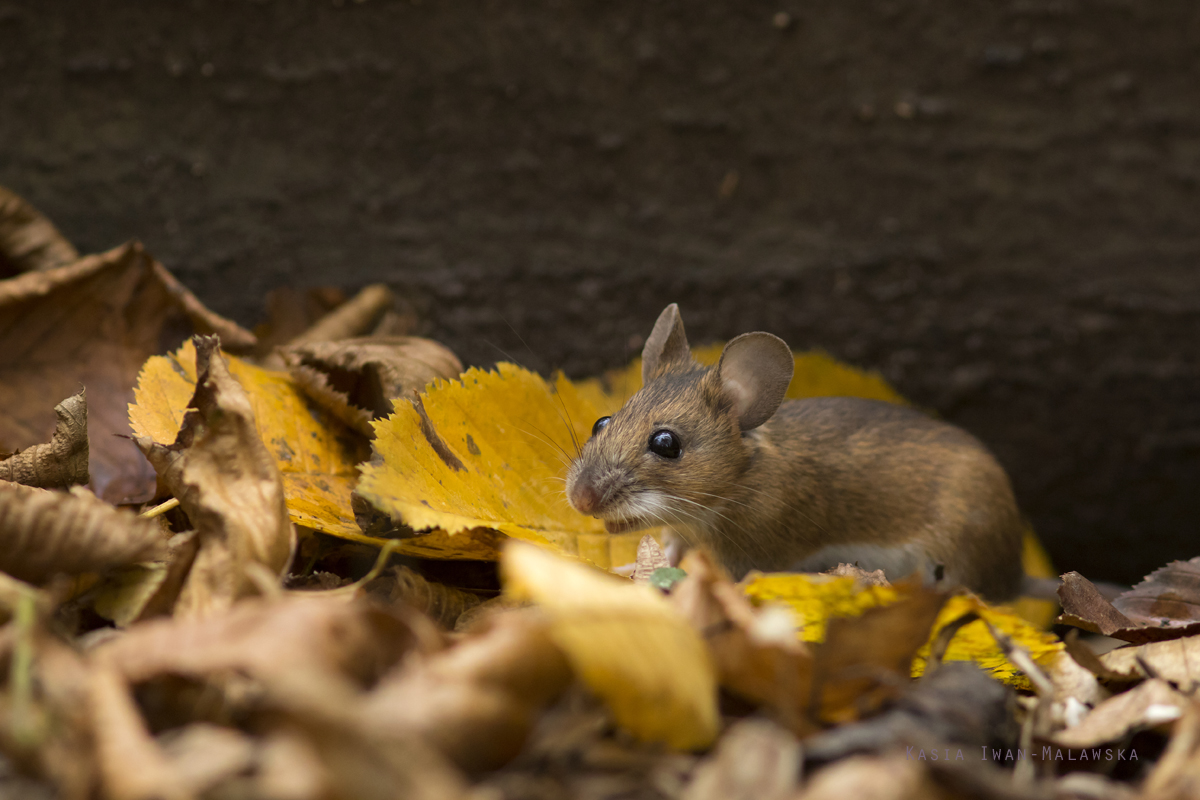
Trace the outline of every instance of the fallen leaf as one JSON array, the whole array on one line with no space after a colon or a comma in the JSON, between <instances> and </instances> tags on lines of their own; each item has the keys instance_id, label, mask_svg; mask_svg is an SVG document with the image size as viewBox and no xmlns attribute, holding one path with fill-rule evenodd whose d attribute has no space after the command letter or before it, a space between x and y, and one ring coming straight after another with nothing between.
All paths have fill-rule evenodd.
<instances>
[{"instance_id":1,"label":"fallen leaf","mask_svg":"<svg viewBox=\"0 0 1200 800\"><path fill-rule=\"evenodd\" d=\"M638 546L632 580L636 583L646 583L650 582L652 574L659 569L670 568L669 559L653 536L646 534L641 539Z\"/></svg>"},{"instance_id":2,"label":"fallen leaf","mask_svg":"<svg viewBox=\"0 0 1200 800\"><path fill-rule=\"evenodd\" d=\"M1077 572L1063 574L1063 581L1058 592L1063 611L1058 620L1062 623L1136 644L1173 639L1194 634L1200 632L1200 620L1178 619L1165 618L1148 624L1130 619L1102 596L1093 584ZM1146 608L1144 603L1133 601L1136 606Z\"/></svg>"},{"instance_id":3,"label":"fallen leaf","mask_svg":"<svg viewBox=\"0 0 1200 800\"><path fill-rule=\"evenodd\" d=\"M462 372L462 365L452 352L439 343L415 337L371 337L333 341L317 341L290 345L279 351L298 386L311 400L366 437L374 436L371 421L393 413L393 401L399 398L412 398L436 378L452 379Z\"/></svg>"},{"instance_id":4,"label":"fallen leaf","mask_svg":"<svg viewBox=\"0 0 1200 800\"><path fill-rule=\"evenodd\" d=\"M86 392L81 391L53 407L58 421L50 442L33 446L0 461L0 479L25 485L46 488L64 488L78 484L87 484L89 480Z\"/></svg>"},{"instance_id":5,"label":"fallen leaf","mask_svg":"<svg viewBox=\"0 0 1200 800\"><path fill-rule=\"evenodd\" d=\"M100 497L118 503L142 502L151 498L155 484L154 472L130 441L113 434L129 434L126 406L131 399L138 368L147 357L161 350L161 339L181 323L201 332L217 331L230 346L251 346L254 336L207 310L137 243L130 243L100 255L85 257L69 265L39 272L30 272L0 282L0 426L0 449L10 452L49 440L58 422L45 400L66 397L85 386L89 393L88 426L92 486Z\"/></svg>"},{"instance_id":6,"label":"fallen leaf","mask_svg":"<svg viewBox=\"0 0 1200 800\"><path fill-rule=\"evenodd\" d=\"M170 731L160 738L159 746L180 787L189 795L200 796L230 778L250 771L257 761L259 744L249 736L231 728L201 722L192 723Z\"/></svg>"},{"instance_id":7,"label":"fallen leaf","mask_svg":"<svg viewBox=\"0 0 1200 800\"><path fill-rule=\"evenodd\" d=\"M23 580L41 582L56 574L78 575L154 558L164 550L164 539L156 522L140 519L130 511L116 508L96 498L88 490L78 487L67 493L5 483L0 485L0 569Z\"/></svg>"},{"instance_id":8,"label":"fallen leaf","mask_svg":"<svg viewBox=\"0 0 1200 800\"><path fill-rule=\"evenodd\" d=\"M102 578L95 590L93 610L102 617L111 621L120 629L137 621L171 613L194 562L199 543L195 530L175 535L168 541L164 559L134 564L111 571Z\"/></svg>"},{"instance_id":9,"label":"fallen leaf","mask_svg":"<svg viewBox=\"0 0 1200 800\"><path fill-rule=\"evenodd\" d=\"M1193 699L1184 711L1181 719L1177 722L1165 752L1153 767L1143 786L1140 796L1145 800L1190 800L1200 795L1200 703Z\"/></svg>"},{"instance_id":10,"label":"fallen leaf","mask_svg":"<svg viewBox=\"0 0 1200 800\"><path fill-rule=\"evenodd\" d=\"M1029 684L1017 668L1007 660L987 628L988 623L1012 637L1030 652L1035 662L1045 666L1051 664L1063 649L1062 643L1053 635L1039 630L1004 607L993 608L972 595L957 595L949 598L939 614L930 634L929 641L918 652L913 664L913 676L922 674L933 643L942 629L969 613L976 613L981 619L964 626L950 641L943 658L948 661L973 661L989 671L997 678L1016 686L1028 688ZM801 624L800 636L806 642L819 642L824 640L828 623L831 618L856 616L869 609L895 602L913 591L913 586L862 586L852 577L780 573L766 575L752 572L743 581L744 592L756 603L782 602L794 609Z\"/></svg>"},{"instance_id":11,"label":"fallen leaf","mask_svg":"<svg viewBox=\"0 0 1200 800\"><path fill-rule=\"evenodd\" d=\"M334 308L303 332L294 337L288 344L292 346L299 346L340 340L363 335L371 332L387 310L394 304L394 295L385 284L375 284L363 288L356 296Z\"/></svg>"},{"instance_id":12,"label":"fallen leaf","mask_svg":"<svg viewBox=\"0 0 1200 800\"><path fill-rule=\"evenodd\" d=\"M1187 561L1175 561L1153 572L1129 591L1122 594L1112 601L1113 606L1136 624L1165 628L1186 629L1193 626L1200 629L1200 557Z\"/></svg>"},{"instance_id":13,"label":"fallen leaf","mask_svg":"<svg viewBox=\"0 0 1200 800\"><path fill-rule=\"evenodd\" d=\"M813 717L827 724L840 724L870 715L902 692L914 671L914 659L919 649L925 646L935 621L947 600L943 593L920 590L891 604L868 609L857 616L832 618L829 622L824 642L816 649L812 672L814 702Z\"/></svg>"},{"instance_id":14,"label":"fallen leaf","mask_svg":"<svg viewBox=\"0 0 1200 800\"><path fill-rule=\"evenodd\" d=\"M1164 641L1121 647L1103 654L1098 657L1104 668L1115 674L1132 678L1152 677L1166 680L1186 691L1193 692L1200 683L1200 636L1189 636Z\"/></svg>"},{"instance_id":15,"label":"fallen leaf","mask_svg":"<svg viewBox=\"0 0 1200 800\"><path fill-rule=\"evenodd\" d=\"M467 370L458 381L436 381L419 399L398 403L395 414L375 423L375 448L380 462L364 465L357 492L378 509L416 530L441 529L455 537L476 529L489 529L582 557L606 568L632 562L642 533L607 535L602 522L572 510L560 484L577 443L587 436L600 411L561 375L552 389L540 376L508 364L499 364L496 371Z\"/></svg>"},{"instance_id":16,"label":"fallen leaf","mask_svg":"<svg viewBox=\"0 0 1200 800\"><path fill-rule=\"evenodd\" d=\"M430 744L465 770L476 773L504 765L518 753L544 707L567 688L572 673L545 620L524 612L502 612L490 618L488 623L446 649L411 661L387 677L366 697L358 714L373 737L411 736Z\"/></svg>"},{"instance_id":17,"label":"fallen leaf","mask_svg":"<svg viewBox=\"0 0 1200 800\"><path fill-rule=\"evenodd\" d=\"M813 659L811 652L797 637L795 619L785 606L770 606L756 610L741 591L715 563L709 553L693 550L684 556L687 577L674 588L670 601L705 640L721 686L733 694L769 710L777 720L795 732L803 734L811 731L807 712L812 697Z\"/></svg>"},{"instance_id":18,"label":"fallen leaf","mask_svg":"<svg viewBox=\"0 0 1200 800\"><path fill-rule=\"evenodd\" d=\"M312 326L315 322L346 302L345 292L336 287L313 287L302 289L284 285L271 290L266 295L267 321L255 327L254 332L259 341L254 354L264 361L269 358L274 349L294 339ZM275 364L268 365L274 368L283 368L280 360Z\"/></svg>"},{"instance_id":19,"label":"fallen leaf","mask_svg":"<svg viewBox=\"0 0 1200 800\"><path fill-rule=\"evenodd\" d=\"M254 410L248 396L229 371L216 337L196 337L196 389L173 445L163 445L143 437L137 442L197 530L198 551L177 605L178 613L203 615L228 606L254 589L249 570L252 564L261 564L272 573L280 575L290 560L296 537L286 514L282 481L276 464L257 433Z\"/></svg>"},{"instance_id":20,"label":"fallen leaf","mask_svg":"<svg viewBox=\"0 0 1200 800\"><path fill-rule=\"evenodd\" d=\"M1059 731L1050 738L1055 744L1069 748L1090 748L1122 740L1130 733L1143 728L1158 726L1178 719L1192 703L1190 699L1163 680L1150 679L1127 691L1104 700L1077 724Z\"/></svg>"},{"instance_id":21,"label":"fallen leaf","mask_svg":"<svg viewBox=\"0 0 1200 800\"><path fill-rule=\"evenodd\" d=\"M227 356L228 369L248 395L258 435L281 472L289 517L297 524L337 536L363 539L351 509L351 493L357 474L359 444L354 434L326 413L311 408L288 374L264 370L232 356ZM189 400L195 390L197 352L191 340L170 356L149 358L140 374L135 392L136 404L129 407L130 424L137 435L164 446L176 440ZM371 544L380 545L379 540L368 539Z\"/></svg>"},{"instance_id":22,"label":"fallen leaf","mask_svg":"<svg viewBox=\"0 0 1200 800\"><path fill-rule=\"evenodd\" d=\"M5 276L26 272L42 271L65 265L78 259L78 252L50 221L25 200L4 187L0 187L0 274Z\"/></svg>"},{"instance_id":23,"label":"fallen leaf","mask_svg":"<svg viewBox=\"0 0 1200 800\"><path fill-rule=\"evenodd\" d=\"M617 723L641 740L661 742L680 750L706 747L717 735L716 676L705 644L688 623L655 589L605 574L526 544L511 542L506 548L501 570L507 593L534 601L551 619L550 636L563 649L580 679L608 705Z\"/></svg>"},{"instance_id":24,"label":"fallen leaf","mask_svg":"<svg viewBox=\"0 0 1200 800\"><path fill-rule=\"evenodd\" d=\"M737 722L722 736L714 756L701 764L681 800L782 800L792 796L798 785L803 761L800 744L791 732L766 720L751 719Z\"/></svg>"}]
</instances>

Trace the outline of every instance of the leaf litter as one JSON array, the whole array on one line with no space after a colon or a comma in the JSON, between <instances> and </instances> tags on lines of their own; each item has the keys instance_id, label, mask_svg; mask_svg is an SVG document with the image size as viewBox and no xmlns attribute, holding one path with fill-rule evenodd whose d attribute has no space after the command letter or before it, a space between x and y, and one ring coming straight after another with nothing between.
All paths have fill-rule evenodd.
<instances>
[{"instance_id":1,"label":"leaf litter","mask_svg":"<svg viewBox=\"0 0 1200 800\"><path fill-rule=\"evenodd\" d=\"M13 454L0 464L0 794L68 798L655 798L1194 797L1200 736L1197 561L1170 564L1112 602L1081 575L1064 575L1062 623L1086 631L1063 640L1029 621L1037 616L842 566L826 575L754 574L735 584L701 551L671 568L651 532L614 537L567 507L557 480L596 417L615 408L641 379L636 365L591 381L547 380L512 365L464 372L451 351L413 335L419 323L391 289L372 286L350 299L332 289L276 293L260 339L209 312L136 243L82 259L42 215L11 194L0 194L0 300L0 447ZM798 354L791 395L854 394L904 402L880 377L838 364L824 354ZM1031 537L1025 568L1046 578L1045 561ZM205 336L178 344L173 318ZM87 326L66 311L95 306Z\"/></svg>"}]
</instances>

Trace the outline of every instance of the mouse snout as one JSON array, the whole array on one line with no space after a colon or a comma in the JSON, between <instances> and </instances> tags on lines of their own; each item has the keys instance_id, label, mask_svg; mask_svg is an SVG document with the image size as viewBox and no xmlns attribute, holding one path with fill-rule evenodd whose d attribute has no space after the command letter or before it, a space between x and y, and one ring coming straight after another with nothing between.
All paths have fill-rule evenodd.
<instances>
[{"instance_id":1,"label":"mouse snout","mask_svg":"<svg viewBox=\"0 0 1200 800\"><path fill-rule=\"evenodd\" d=\"M585 480L578 480L569 488L568 499L571 505L578 511L585 514L592 514L601 505L601 495L591 483Z\"/></svg>"}]
</instances>

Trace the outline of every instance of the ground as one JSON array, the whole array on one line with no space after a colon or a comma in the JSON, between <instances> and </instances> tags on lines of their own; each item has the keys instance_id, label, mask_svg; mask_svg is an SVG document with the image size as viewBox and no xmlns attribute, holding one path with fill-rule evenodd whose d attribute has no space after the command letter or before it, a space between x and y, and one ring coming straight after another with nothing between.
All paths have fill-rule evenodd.
<instances>
[{"instance_id":1,"label":"ground","mask_svg":"<svg viewBox=\"0 0 1200 800\"><path fill-rule=\"evenodd\" d=\"M86 253L138 237L210 306L248 324L261 316L264 292L279 285L392 283L425 318L427 332L479 365L503 357L580 376L625 362L665 303L679 302L693 342L760 328L884 373L910 398L981 436L1011 472L1020 502L1061 568L1128 583L1170 558L1192 558L1200 503L1200 230L1200 9L1187 1L1081 3L1064 0L700 4L679 2L487 3L267 0L146 4L123 0L0 0L0 181L38 205Z\"/></svg>"}]
</instances>

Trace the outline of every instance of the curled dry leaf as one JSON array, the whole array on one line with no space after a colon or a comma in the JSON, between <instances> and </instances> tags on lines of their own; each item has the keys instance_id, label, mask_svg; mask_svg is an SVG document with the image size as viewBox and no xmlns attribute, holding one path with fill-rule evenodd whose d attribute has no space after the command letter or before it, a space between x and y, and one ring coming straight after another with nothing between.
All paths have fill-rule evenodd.
<instances>
[{"instance_id":1,"label":"curled dry leaf","mask_svg":"<svg viewBox=\"0 0 1200 800\"><path fill-rule=\"evenodd\" d=\"M1165 752L1156 764L1144 784L1141 796L1145 800L1189 800L1200 795L1200 702L1193 699L1176 725Z\"/></svg>"},{"instance_id":2,"label":"curled dry leaf","mask_svg":"<svg viewBox=\"0 0 1200 800\"><path fill-rule=\"evenodd\" d=\"M567 656L582 681L606 702L617 722L642 740L663 742L676 749L702 748L711 743L717 734L716 674L703 640L657 590L602 573L590 567L516 541L507 545L501 571L507 593L535 601L551 618L551 635Z\"/></svg>"},{"instance_id":3,"label":"curled dry leaf","mask_svg":"<svg viewBox=\"0 0 1200 800\"><path fill-rule=\"evenodd\" d=\"M180 595L178 609L186 614L205 614L231 604L236 599L252 592L251 564L259 564L279 575L290 561L295 535L286 511L282 481L276 463L258 436L253 408L244 390L229 372L215 337L196 337L198 382L175 443L166 446L142 437L138 443L197 530L198 550L190 573Z\"/></svg>"},{"instance_id":4,"label":"curled dry leaf","mask_svg":"<svg viewBox=\"0 0 1200 800\"><path fill-rule=\"evenodd\" d=\"M863 798L871 800L951 800L959 795L940 788L933 780L925 764L909 759L901 752L883 756L858 756L847 758L816 773L796 800L845 800L849 798Z\"/></svg>"},{"instance_id":5,"label":"curled dry leaf","mask_svg":"<svg viewBox=\"0 0 1200 800\"><path fill-rule=\"evenodd\" d=\"M0 275L11 275L24 272L42 271L65 265L78 259L79 255L75 248L55 227L48 219L22 198L4 187L0 187Z\"/></svg>"},{"instance_id":6,"label":"curled dry leaf","mask_svg":"<svg viewBox=\"0 0 1200 800\"><path fill-rule=\"evenodd\" d=\"M1200 620L1192 619L1186 602L1176 603L1170 590L1164 590L1168 597L1151 599L1141 594L1126 593L1127 605L1143 613L1155 609L1183 615L1175 617L1165 615L1140 621L1131 619L1101 595L1100 591L1089 581L1077 572L1070 572L1063 575L1058 593L1063 612L1059 619L1062 623L1136 644L1173 639L1200 632ZM1168 567L1153 574L1172 570ZM1144 589L1150 581L1138 585Z\"/></svg>"},{"instance_id":7,"label":"curled dry leaf","mask_svg":"<svg viewBox=\"0 0 1200 800\"><path fill-rule=\"evenodd\" d=\"M167 542L164 560L138 563L114 570L102 578L96 590L93 608L101 617L110 620L120 629L137 621L170 613L186 580L196 556L199 543L195 530L173 535Z\"/></svg>"},{"instance_id":8,"label":"curled dry leaf","mask_svg":"<svg viewBox=\"0 0 1200 800\"><path fill-rule=\"evenodd\" d=\"M714 757L701 763L681 800L783 800L792 796L798 785L803 761L800 744L792 733L766 720L752 719L735 723L721 738Z\"/></svg>"},{"instance_id":9,"label":"curled dry leaf","mask_svg":"<svg viewBox=\"0 0 1200 800\"><path fill-rule=\"evenodd\" d=\"M248 396L256 431L281 473L289 516L295 523L337 536L362 539L350 508L351 491L356 477L360 443L354 434L323 411L311 409L288 374L265 370L230 355L226 360L228 369ZM142 371L135 394L138 402L129 408L130 424L138 436L163 445L175 440L196 385L196 349L191 340L170 356L149 358Z\"/></svg>"},{"instance_id":10,"label":"curled dry leaf","mask_svg":"<svg viewBox=\"0 0 1200 800\"><path fill-rule=\"evenodd\" d=\"M0 461L0 479L25 485L46 488L65 488L72 485L89 483L88 458L87 407L85 390L54 406L57 422L51 441L33 446Z\"/></svg>"},{"instance_id":11,"label":"curled dry leaf","mask_svg":"<svg viewBox=\"0 0 1200 800\"><path fill-rule=\"evenodd\" d=\"M1200 557L1186 561L1175 561L1153 572L1129 591L1117 597L1113 602L1113 606L1136 624L1187 630L1191 625L1200 630Z\"/></svg>"},{"instance_id":12,"label":"curled dry leaf","mask_svg":"<svg viewBox=\"0 0 1200 800\"><path fill-rule=\"evenodd\" d=\"M340 340L358 336L371 332L382 317L394 305L394 295L385 284L375 284L363 288L355 297L333 309L288 343L293 347Z\"/></svg>"},{"instance_id":13,"label":"curled dry leaf","mask_svg":"<svg viewBox=\"0 0 1200 800\"><path fill-rule=\"evenodd\" d=\"M76 487L69 494L11 484L0 484L0 569L23 580L39 582L59 573L72 575L99 571L156 557L164 551L164 539L156 522L140 519L131 512L116 508L98 499L87 490Z\"/></svg>"},{"instance_id":14,"label":"curled dry leaf","mask_svg":"<svg viewBox=\"0 0 1200 800\"><path fill-rule=\"evenodd\" d=\"M1200 685L1200 636L1190 636L1158 642L1152 642L1141 645L1117 648L1099 656L1099 660L1108 673L1133 679L1157 677L1168 681L1191 693Z\"/></svg>"},{"instance_id":15,"label":"curled dry leaf","mask_svg":"<svg viewBox=\"0 0 1200 800\"><path fill-rule=\"evenodd\" d=\"M1104 700L1078 723L1054 734L1052 740L1055 744L1069 748L1090 748L1122 740L1133 731L1172 722L1182 716L1193 701L1163 680L1150 679L1127 691Z\"/></svg>"},{"instance_id":16,"label":"curled dry leaf","mask_svg":"<svg viewBox=\"0 0 1200 800\"><path fill-rule=\"evenodd\" d=\"M797 638L794 618L787 606L773 606L757 610L705 552L690 551L682 564L688 576L673 589L670 601L705 639L721 686L736 695L770 710L779 721L798 733L810 731L806 713L811 698L813 660L810 650Z\"/></svg>"},{"instance_id":17,"label":"curled dry leaf","mask_svg":"<svg viewBox=\"0 0 1200 800\"><path fill-rule=\"evenodd\" d=\"M201 332L217 331L231 345L250 346L254 336L207 310L137 243L130 243L100 255L85 257L69 265L41 272L26 273L0 283L0 450L10 452L49 440L58 422L45 399L67 397L84 385L89 392L88 425L91 483L98 495L114 503L141 502L151 498L155 485L155 472L125 436L129 431L126 407L132 396L138 365L161 348L160 338L181 323Z\"/></svg>"},{"instance_id":18,"label":"curled dry leaf","mask_svg":"<svg viewBox=\"0 0 1200 800\"><path fill-rule=\"evenodd\" d=\"M368 592L390 604L401 602L421 612L443 628L454 629L457 622L462 615L482 602L480 596L451 586L428 580L408 567L398 566L365 587Z\"/></svg>"},{"instance_id":19,"label":"curled dry leaf","mask_svg":"<svg viewBox=\"0 0 1200 800\"><path fill-rule=\"evenodd\" d=\"M431 744L464 769L476 773L503 765L518 753L542 710L569 685L572 673L545 620L524 610L494 614L484 626L442 651L411 661L387 678L365 699L360 715L375 736L413 736Z\"/></svg>"},{"instance_id":20,"label":"curled dry leaf","mask_svg":"<svg viewBox=\"0 0 1200 800\"><path fill-rule=\"evenodd\" d=\"M436 379L452 379L462 372L461 362L449 349L434 341L415 337L370 337L332 341L317 341L288 345L281 353L297 384L310 399L365 436L374 436L371 421L392 414L394 399L411 398Z\"/></svg>"}]
</instances>

